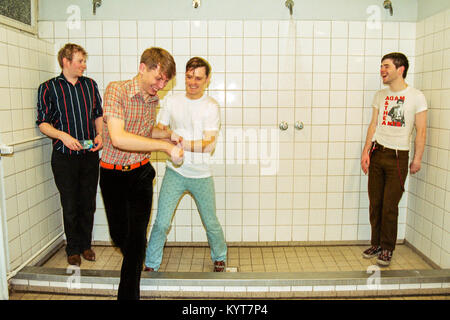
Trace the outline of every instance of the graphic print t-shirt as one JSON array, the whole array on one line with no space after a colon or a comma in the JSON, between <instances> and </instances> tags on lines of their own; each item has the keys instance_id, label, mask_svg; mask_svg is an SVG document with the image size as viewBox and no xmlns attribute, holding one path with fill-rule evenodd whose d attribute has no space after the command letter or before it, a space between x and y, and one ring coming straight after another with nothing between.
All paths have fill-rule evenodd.
<instances>
[{"instance_id":1,"label":"graphic print t-shirt","mask_svg":"<svg viewBox=\"0 0 450 320\"><path fill-rule=\"evenodd\" d=\"M410 138L414 125L416 112L417 113L427 110L427 104L426 99L422 92L412 87L408 87L400 92L393 92L388 88L378 91L375 95L373 102L373 107L378 109L378 121L376 131L374 136L374 140L386 147L399 150L410 150Z\"/></svg>"}]
</instances>

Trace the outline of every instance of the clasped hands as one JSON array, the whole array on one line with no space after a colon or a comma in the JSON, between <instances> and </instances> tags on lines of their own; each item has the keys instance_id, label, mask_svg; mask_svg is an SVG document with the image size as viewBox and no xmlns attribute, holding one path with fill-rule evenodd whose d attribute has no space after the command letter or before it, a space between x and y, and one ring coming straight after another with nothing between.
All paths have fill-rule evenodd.
<instances>
[{"instance_id":1,"label":"clasped hands","mask_svg":"<svg viewBox=\"0 0 450 320\"><path fill-rule=\"evenodd\" d=\"M176 165L181 165L183 161L184 157L183 140L183 138L174 132L172 132L170 138L170 140L173 145L171 149L170 154L172 162Z\"/></svg>"}]
</instances>

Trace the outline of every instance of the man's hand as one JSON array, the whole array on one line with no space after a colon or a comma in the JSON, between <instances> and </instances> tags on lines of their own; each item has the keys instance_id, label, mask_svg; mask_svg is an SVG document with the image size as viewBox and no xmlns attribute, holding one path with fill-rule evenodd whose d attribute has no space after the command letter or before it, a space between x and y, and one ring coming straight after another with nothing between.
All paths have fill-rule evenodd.
<instances>
[{"instance_id":1,"label":"man's hand","mask_svg":"<svg viewBox=\"0 0 450 320\"><path fill-rule=\"evenodd\" d=\"M94 142L95 147L90 149L89 151L94 152L100 150L103 146L103 142L102 137L100 134L95 137Z\"/></svg>"},{"instance_id":2,"label":"man's hand","mask_svg":"<svg viewBox=\"0 0 450 320\"><path fill-rule=\"evenodd\" d=\"M410 165L410 173L413 174L418 173L416 172L420 171L421 167L421 163L422 162L418 161L413 160Z\"/></svg>"},{"instance_id":3,"label":"man's hand","mask_svg":"<svg viewBox=\"0 0 450 320\"><path fill-rule=\"evenodd\" d=\"M183 142L183 138L174 132L172 131L170 139L172 143L174 143L176 145L181 144Z\"/></svg>"},{"instance_id":4,"label":"man's hand","mask_svg":"<svg viewBox=\"0 0 450 320\"><path fill-rule=\"evenodd\" d=\"M66 133L62 134L62 135L60 139L66 147L73 151L79 151L83 149L83 148L79 141L68 134Z\"/></svg>"},{"instance_id":5,"label":"man's hand","mask_svg":"<svg viewBox=\"0 0 450 320\"><path fill-rule=\"evenodd\" d=\"M370 157L368 153L369 152L363 151L361 158L361 166L362 170L366 175L368 172L368 171L370 164Z\"/></svg>"},{"instance_id":6,"label":"man's hand","mask_svg":"<svg viewBox=\"0 0 450 320\"><path fill-rule=\"evenodd\" d=\"M184 153L183 149L178 146L176 146L174 145L171 149L169 154L171 157L172 162L176 165L181 165L183 161Z\"/></svg>"}]
</instances>

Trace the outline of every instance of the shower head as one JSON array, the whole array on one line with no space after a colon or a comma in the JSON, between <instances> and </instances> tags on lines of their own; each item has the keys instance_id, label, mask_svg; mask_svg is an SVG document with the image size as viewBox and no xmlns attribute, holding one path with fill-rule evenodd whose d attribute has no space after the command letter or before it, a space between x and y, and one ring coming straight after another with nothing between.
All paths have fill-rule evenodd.
<instances>
[{"instance_id":1,"label":"shower head","mask_svg":"<svg viewBox=\"0 0 450 320\"><path fill-rule=\"evenodd\" d=\"M286 0L285 5L288 8L290 12L291 17L293 15L293 11L294 1L292 0Z\"/></svg>"},{"instance_id":2,"label":"shower head","mask_svg":"<svg viewBox=\"0 0 450 320\"><path fill-rule=\"evenodd\" d=\"M391 16L393 15L393 11L392 4L390 0L385 0L383 3L383 5L384 9L389 10Z\"/></svg>"}]
</instances>

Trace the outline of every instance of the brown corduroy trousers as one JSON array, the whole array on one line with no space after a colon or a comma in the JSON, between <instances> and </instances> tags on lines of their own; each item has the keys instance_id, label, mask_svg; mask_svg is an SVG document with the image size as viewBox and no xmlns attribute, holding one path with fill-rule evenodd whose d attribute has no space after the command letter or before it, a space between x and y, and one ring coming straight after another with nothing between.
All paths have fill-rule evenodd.
<instances>
[{"instance_id":1,"label":"brown corduroy trousers","mask_svg":"<svg viewBox=\"0 0 450 320\"><path fill-rule=\"evenodd\" d=\"M368 190L370 204L369 209L371 229L371 245L376 246L381 246L381 248L393 251L397 240L398 216L398 206L404 191L404 183L408 173L409 151L398 151L376 144L375 148L372 153L369 169Z\"/></svg>"}]
</instances>

